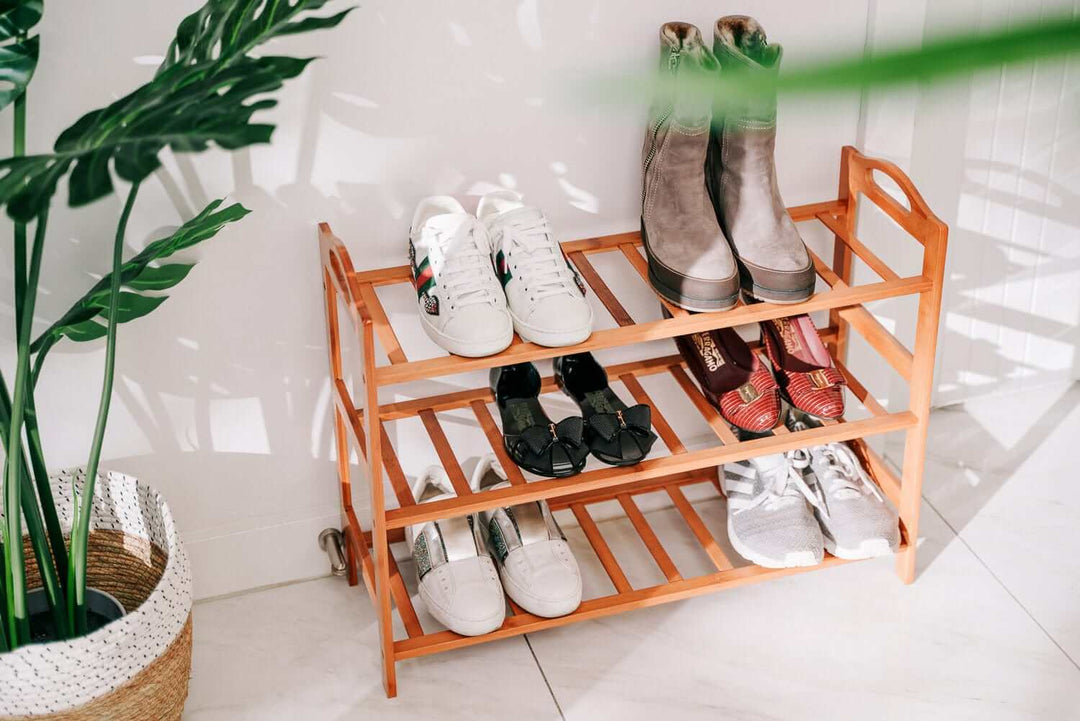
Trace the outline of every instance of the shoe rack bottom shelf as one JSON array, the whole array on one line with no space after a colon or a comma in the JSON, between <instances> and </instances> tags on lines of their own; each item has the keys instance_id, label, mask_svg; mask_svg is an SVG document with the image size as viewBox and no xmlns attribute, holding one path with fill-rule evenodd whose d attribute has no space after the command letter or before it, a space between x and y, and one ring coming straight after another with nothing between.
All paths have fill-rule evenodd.
<instances>
[{"instance_id":1,"label":"shoe rack bottom shelf","mask_svg":"<svg viewBox=\"0 0 1080 721\"><path fill-rule=\"evenodd\" d=\"M563 617L545 618L526 613L507 597L509 613L501 628L484 635L466 638L448 630L424 630L397 562L390 553L390 585L393 605L406 636L393 641L394 657L399 660L422 656L660 604L770 579L834 566L849 562L826 553L823 562L814 566L778 569L761 567L742 560L731 548L726 537L716 538L696 508L722 497L716 469L666 476L624 486L550 499L553 512L570 511L580 528L580 534L568 533L584 575L596 566L586 554L592 552L615 593L585 599L576 611ZM714 570L701 575L683 576L634 497L663 492L683 522L681 530L700 546ZM613 526L608 521L595 522L588 506L616 500L665 581L658 584L634 588L617 559L618 544L635 542L606 537L601 528ZM360 564L365 586L371 595L373 568L370 533L362 531L355 516L350 512L346 538ZM850 443L860 455L872 454L861 439ZM866 465L874 473L890 473L875 456L876 463ZM688 500L685 488L697 485L695 496L695 502ZM401 544L401 532L391 533L391 541ZM902 533L901 549L908 547L907 533ZM588 547L576 542L575 535L585 538ZM585 579L585 587L603 585ZM723 525L715 518L710 519L712 526ZM710 512L726 513L722 508Z\"/></svg>"}]
</instances>

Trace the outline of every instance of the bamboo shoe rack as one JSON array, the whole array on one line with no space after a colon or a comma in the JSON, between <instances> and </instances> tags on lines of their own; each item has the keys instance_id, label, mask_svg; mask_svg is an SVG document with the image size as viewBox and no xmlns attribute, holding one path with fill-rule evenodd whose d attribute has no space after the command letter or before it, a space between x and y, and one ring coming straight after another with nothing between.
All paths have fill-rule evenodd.
<instances>
[{"instance_id":1,"label":"bamboo shoe rack","mask_svg":"<svg viewBox=\"0 0 1080 721\"><path fill-rule=\"evenodd\" d=\"M717 313L692 314L670 306L672 318L636 323L590 263L591 254L622 253L647 287L647 269L637 232L564 242L565 253L618 326L595 331L586 342L571 348L547 348L516 340L504 353L482 358L447 356L411 361L404 352L375 289L383 285L411 283L409 266L355 272L345 247L324 222L319 228L332 388L337 462L349 584L356 585L361 577L377 610L385 692L396 696L396 663L403 660L690 597L708 592L845 562L829 555L815 568L767 569L730 558L683 491L688 485L705 484L718 493L718 465L831 441L850 441L874 479L899 509L903 539L897 559L898 575L907 584L914 579L922 475L948 228L933 214L908 177L894 164L864 156L851 147L843 148L838 198L788 209L795 222L821 222L835 237L832 265L811 252L816 271L828 289L796 305L752 304ZM378 391L388 386L583 351L593 351L827 309L830 325L821 332L865 418L789 433L781 423L772 436L740 442L689 377L678 354L608 367L609 378L620 381L636 401L652 405L654 429L668 449L628 468L602 467L570 478L528 480L507 456L489 404L493 398L486 387L382 405ZM423 628L392 551L407 525L545 498L553 510L570 509L616 592L584 600L575 612L560 618L539 618L514 606L500 629L481 637L462 637L448 630ZM387 423L418 416L458 494L440 502L417 504L387 432ZM512 481L509 488L473 494L438 417L454 409L470 411ZM618 502L666 581L647 587L632 587L588 506L613 499ZM875 205L922 246L922 273L902 278L855 236L856 211L866 200ZM683 577L634 497L655 491L666 494L714 568L704 575ZM910 386L907 410L886 410L845 367L850 329L855 329ZM671 375L715 433L715 444L689 451L638 379L655 374ZM918 296L915 345L910 351L865 309L864 303L908 295ZM864 437L895 431L906 431L902 467L899 477L863 442ZM360 344L354 396L343 372L339 308L344 306ZM354 509L350 444L355 446L370 496L371 528L363 530ZM881 278L874 283L852 284L856 256ZM877 185L875 171L892 179L906 196L906 206ZM376 340L389 363L376 364ZM544 378L543 392L556 391L552 378Z\"/></svg>"}]
</instances>

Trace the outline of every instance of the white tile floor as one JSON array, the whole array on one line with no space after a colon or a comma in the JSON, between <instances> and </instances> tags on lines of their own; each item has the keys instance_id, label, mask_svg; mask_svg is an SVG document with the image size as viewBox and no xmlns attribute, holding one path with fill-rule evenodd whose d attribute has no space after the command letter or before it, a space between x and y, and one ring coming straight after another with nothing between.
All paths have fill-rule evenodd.
<instances>
[{"instance_id":1,"label":"white tile floor","mask_svg":"<svg viewBox=\"0 0 1080 721\"><path fill-rule=\"evenodd\" d=\"M380 686L373 612L363 593L338 579L324 579L201 604L196 607L194 670L186 721L303 719L307 721L404 718L539 719L815 719L1080 720L1080 532L1080 504L1071 446L1080 433L1080 385L1042 393L980 401L938 411L932 423L918 578L910 588L897 582L890 558L845 566L399 664L399 699L385 700ZM629 576L650 572L621 557ZM661 534L666 511L649 514ZM615 520L605 533L620 533Z\"/></svg>"}]
</instances>

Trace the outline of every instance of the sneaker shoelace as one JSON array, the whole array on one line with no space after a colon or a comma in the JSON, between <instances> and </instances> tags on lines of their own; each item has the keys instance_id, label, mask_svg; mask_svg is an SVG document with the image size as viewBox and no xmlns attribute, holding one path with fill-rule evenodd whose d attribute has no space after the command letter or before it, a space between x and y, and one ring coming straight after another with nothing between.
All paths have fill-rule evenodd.
<instances>
[{"instance_id":1,"label":"sneaker shoelace","mask_svg":"<svg viewBox=\"0 0 1080 721\"><path fill-rule=\"evenodd\" d=\"M503 221L500 228L504 238L509 242L513 256L513 268L520 271L519 275L526 283L526 289L533 300L565 293L573 294L573 283L569 277L562 254L554 240L549 223L543 213L535 211L524 213L519 212Z\"/></svg>"},{"instance_id":2,"label":"sneaker shoelace","mask_svg":"<svg viewBox=\"0 0 1080 721\"><path fill-rule=\"evenodd\" d=\"M773 467L759 473L765 480L765 485L762 491L733 512L737 514L761 506L769 510L776 510L804 500L815 507L820 507L821 501L805 481L802 471L809 465L811 458L804 448L783 453L784 460Z\"/></svg>"},{"instance_id":3,"label":"sneaker shoelace","mask_svg":"<svg viewBox=\"0 0 1080 721\"><path fill-rule=\"evenodd\" d=\"M847 500L871 493L879 502L884 502L884 498L880 490L865 471L852 450L846 444L834 443L814 446L809 449L817 481L817 494L820 499L822 512L828 517L827 503L829 498L840 500Z\"/></svg>"},{"instance_id":4,"label":"sneaker shoelace","mask_svg":"<svg viewBox=\"0 0 1080 721\"><path fill-rule=\"evenodd\" d=\"M440 275L439 282L446 295L451 308L491 303L495 303L496 298L490 277L490 260L486 244L481 243L478 235L484 232L483 227L474 219L461 224L452 234L436 230L435 239L442 253L444 260ZM446 253L452 247L452 252Z\"/></svg>"}]
</instances>

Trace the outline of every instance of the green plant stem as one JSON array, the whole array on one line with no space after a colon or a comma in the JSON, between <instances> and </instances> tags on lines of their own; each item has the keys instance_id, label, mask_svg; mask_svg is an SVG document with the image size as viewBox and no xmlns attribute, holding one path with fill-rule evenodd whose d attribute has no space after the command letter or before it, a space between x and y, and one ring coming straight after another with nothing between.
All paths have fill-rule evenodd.
<instances>
[{"instance_id":1,"label":"green plant stem","mask_svg":"<svg viewBox=\"0 0 1080 721\"><path fill-rule=\"evenodd\" d=\"M7 628L6 611L6 607L0 603L0 652L10 651L11 647L7 640L7 632L4 630ZM0 597L6 597L5 569L6 565L4 562L4 552L5 546L0 543Z\"/></svg>"},{"instance_id":2,"label":"green plant stem","mask_svg":"<svg viewBox=\"0 0 1080 721\"><path fill-rule=\"evenodd\" d=\"M35 380L32 374L27 391L25 409L25 420L27 449L30 461L30 467L47 534L52 556L55 561L57 575L66 590L68 560L66 542L56 509L46 463L37 420L37 412L35 394Z\"/></svg>"},{"instance_id":3,"label":"green plant stem","mask_svg":"<svg viewBox=\"0 0 1080 721\"><path fill-rule=\"evenodd\" d=\"M29 465L24 457L20 457L21 504L27 531L35 555L50 611L58 638L68 638L66 603L60 581L61 577L53 559L46 532L46 528L30 477ZM11 400L2 372L0 372L0 443L4 448L6 454L9 444L7 435L11 413ZM61 549L66 552L60 533Z\"/></svg>"},{"instance_id":4,"label":"green plant stem","mask_svg":"<svg viewBox=\"0 0 1080 721\"><path fill-rule=\"evenodd\" d=\"M105 365L97 418L81 498L76 495L77 516L71 537L68 592L69 624L79 634L86 633L86 609L85 605L87 544L94 488L111 401L115 366L115 354L121 279L121 271L124 241L127 225L139 188L139 183L135 182L130 189L117 227L113 250Z\"/></svg>"},{"instance_id":5,"label":"green plant stem","mask_svg":"<svg viewBox=\"0 0 1080 721\"><path fill-rule=\"evenodd\" d=\"M8 444L4 471L5 549L7 556L7 593L10 640L13 647L29 639L29 621L26 607L25 584L25 560L23 556L21 523L22 487L20 476L20 461L22 457L22 429L29 378L29 352L30 336L47 221L47 210L38 217L29 268L25 269L25 253L16 252L16 277L23 275L22 295L16 294L17 336L17 363L8 434Z\"/></svg>"}]
</instances>

